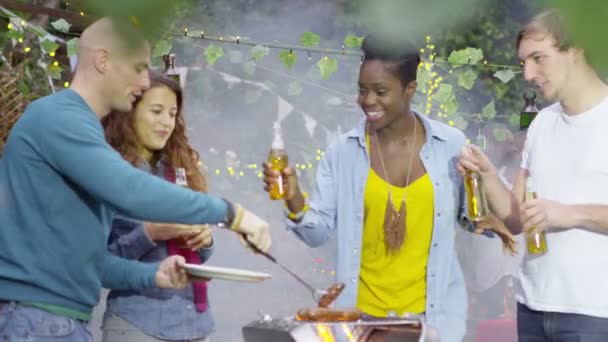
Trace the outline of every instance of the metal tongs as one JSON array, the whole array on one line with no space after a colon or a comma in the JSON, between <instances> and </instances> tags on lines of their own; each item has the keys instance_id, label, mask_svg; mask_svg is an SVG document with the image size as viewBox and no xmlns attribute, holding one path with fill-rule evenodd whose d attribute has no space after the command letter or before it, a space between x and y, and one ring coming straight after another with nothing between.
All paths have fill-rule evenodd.
<instances>
[{"instance_id":1,"label":"metal tongs","mask_svg":"<svg viewBox=\"0 0 608 342\"><path fill-rule=\"evenodd\" d=\"M318 303L320 299L327 291L320 289L314 287L304 280L294 272L281 263L277 261L277 259L268 253L261 250L251 242L244 236L243 237L247 243L255 252L260 254L272 262L279 266L294 278L302 285L310 291L315 302Z\"/></svg>"}]
</instances>

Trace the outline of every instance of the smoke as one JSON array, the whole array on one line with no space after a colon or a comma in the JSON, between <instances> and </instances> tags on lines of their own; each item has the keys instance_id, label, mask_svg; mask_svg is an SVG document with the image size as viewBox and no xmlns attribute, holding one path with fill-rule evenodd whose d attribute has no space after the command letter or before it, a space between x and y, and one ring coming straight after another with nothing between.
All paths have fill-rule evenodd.
<instances>
[{"instance_id":1,"label":"smoke","mask_svg":"<svg viewBox=\"0 0 608 342\"><path fill-rule=\"evenodd\" d=\"M315 177L314 168L326 147L336 136L352 128L363 115L356 104L359 57L334 56L338 62L338 71L328 80L321 80L316 62L325 55L293 51L299 57L296 65L288 71L279 59L279 50L271 49L269 55L256 62L250 59L250 46L218 43L194 39L178 39L174 46L178 65L188 65L185 93L185 109L191 142L200 153L207 170L211 193L226 197L242 204L270 222L274 241L271 253L280 261L317 287L327 288L333 281L335 241L331 240L325 246L315 249L307 247L285 228L282 203L270 201L259 176L261 164L267 157L272 139L272 124L280 118L282 134L292 167L298 165L299 179L304 190L311 190ZM320 47L340 49L347 34L364 35L372 31L394 41L415 40L448 27L465 28L474 7L482 5L480 0L335 1L273 0L203 1L190 9L194 15L180 25L216 35L238 36L244 39L300 45L299 38L305 31L311 31L321 36ZM210 283L210 301L218 329L211 338L218 341L241 341L241 327L260 317L259 312L276 317L293 316L300 307L316 306L310 294L285 272L259 255L254 255L241 246L236 234L217 230L215 237L215 253L209 261L210 265L240 268L272 273L272 279L259 284L216 281ZM224 56L211 65L206 62L202 51L211 44L223 47ZM476 101L473 93L468 100Z\"/></svg>"}]
</instances>

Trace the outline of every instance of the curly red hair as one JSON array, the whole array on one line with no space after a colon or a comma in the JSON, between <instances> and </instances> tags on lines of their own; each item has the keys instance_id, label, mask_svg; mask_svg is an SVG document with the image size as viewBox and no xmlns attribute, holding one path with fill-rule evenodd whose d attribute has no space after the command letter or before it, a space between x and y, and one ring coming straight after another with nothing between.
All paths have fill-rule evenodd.
<instances>
[{"instance_id":1,"label":"curly red hair","mask_svg":"<svg viewBox=\"0 0 608 342\"><path fill-rule=\"evenodd\" d=\"M159 87L166 87L176 94L178 109L176 118L175 127L164 148L154 153L151 165L155 165L163 155L166 160L165 167L185 169L189 188L203 192L207 192L207 180L205 175L198 166L199 160L199 154L190 146L186 133L186 126L182 111L183 107L183 93L179 83L168 76L163 74L151 73L150 78L150 88ZM109 144L121 154L123 158L136 167L143 161L139 153L140 147L134 128L134 112L141 98L134 103L133 110L128 113L113 111L101 120L105 133L105 137Z\"/></svg>"}]
</instances>

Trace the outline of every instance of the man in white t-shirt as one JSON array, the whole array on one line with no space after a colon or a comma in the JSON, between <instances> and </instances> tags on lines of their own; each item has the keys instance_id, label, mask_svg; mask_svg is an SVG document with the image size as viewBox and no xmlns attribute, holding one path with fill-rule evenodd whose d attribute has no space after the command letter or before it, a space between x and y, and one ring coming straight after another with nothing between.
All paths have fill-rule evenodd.
<instances>
[{"instance_id":1,"label":"man in white t-shirt","mask_svg":"<svg viewBox=\"0 0 608 342\"><path fill-rule=\"evenodd\" d=\"M608 154L603 150L608 144L608 87L588 63L582 50L571 43L559 12L549 11L536 16L519 34L517 40L518 54L523 66L525 80L534 84L545 98L558 102L541 110L529 129L522 157L521 169L512 190L508 190L498 176L496 168L478 148L470 146L463 149L459 162L461 172L467 169L479 171L486 184L486 192L491 210L502 219L513 233L546 231L548 252L542 256L525 255L519 274L521 289L518 294L518 341L608 341L608 207ZM532 177L539 199L523 202L526 177Z\"/></svg>"}]
</instances>

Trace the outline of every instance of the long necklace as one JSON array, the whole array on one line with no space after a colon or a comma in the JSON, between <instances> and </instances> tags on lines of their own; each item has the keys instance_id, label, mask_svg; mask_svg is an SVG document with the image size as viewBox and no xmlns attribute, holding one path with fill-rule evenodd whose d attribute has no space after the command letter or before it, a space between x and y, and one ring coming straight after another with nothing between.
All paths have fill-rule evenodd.
<instances>
[{"instance_id":1,"label":"long necklace","mask_svg":"<svg viewBox=\"0 0 608 342\"><path fill-rule=\"evenodd\" d=\"M406 215L406 193L405 191L402 199L400 203L399 208L395 209L391 188L391 183L387 173L380 148L376 131L374 131L374 136L376 140L376 144L378 153L385 179L388 184L388 197L385 211L384 226L384 240L388 253L397 253L400 249L407 238ZM414 124L414 132L410 148L410 156L407 173L405 188L409 185L411 171L412 167L416 137L417 125L415 116L413 116Z\"/></svg>"}]
</instances>

